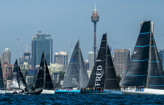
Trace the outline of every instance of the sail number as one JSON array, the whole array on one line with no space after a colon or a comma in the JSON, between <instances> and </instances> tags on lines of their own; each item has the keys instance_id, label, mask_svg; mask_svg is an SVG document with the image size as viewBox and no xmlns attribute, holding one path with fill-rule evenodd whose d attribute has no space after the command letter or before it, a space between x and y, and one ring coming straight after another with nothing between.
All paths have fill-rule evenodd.
<instances>
[{"instance_id":1,"label":"sail number","mask_svg":"<svg viewBox=\"0 0 164 105\"><path fill-rule=\"evenodd\" d=\"M99 65L98 67L97 65L96 77L95 82L95 86L100 86L100 82L103 75L103 70L101 65Z\"/></svg>"}]
</instances>

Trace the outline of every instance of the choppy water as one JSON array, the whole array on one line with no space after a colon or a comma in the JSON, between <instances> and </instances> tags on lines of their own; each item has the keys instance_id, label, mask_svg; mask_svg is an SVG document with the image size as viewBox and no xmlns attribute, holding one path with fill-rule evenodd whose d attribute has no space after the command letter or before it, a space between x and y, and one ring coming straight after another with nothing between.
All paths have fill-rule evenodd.
<instances>
[{"instance_id":1,"label":"choppy water","mask_svg":"<svg viewBox=\"0 0 164 105\"><path fill-rule=\"evenodd\" d=\"M98 94L63 94L45 95L18 95L7 94L3 95L0 95L0 103L1 105L3 104L7 105L8 104L22 104L26 105L35 104L39 105L40 104L48 105L53 104L70 104L68 105L75 104L82 104L80 105L87 104L111 104L109 105L116 104L121 104L119 105L126 104L164 104L164 96L160 95L116 95Z\"/></svg>"}]
</instances>

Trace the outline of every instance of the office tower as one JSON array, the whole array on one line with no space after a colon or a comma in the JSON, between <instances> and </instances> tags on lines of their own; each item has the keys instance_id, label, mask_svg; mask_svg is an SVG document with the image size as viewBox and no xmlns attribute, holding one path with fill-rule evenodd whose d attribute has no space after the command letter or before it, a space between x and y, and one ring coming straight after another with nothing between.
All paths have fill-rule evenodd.
<instances>
[{"instance_id":1,"label":"office tower","mask_svg":"<svg viewBox=\"0 0 164 105\"><path fill-rule=\"evenodd\" d=\"M11 51L10 53L9 48L5 48L5 50L2 55L1 58L2 62L1 60L2 64L11 64Z\"/></svg>"},{"instance_id":2,"label":"office tower","mask_svg":"<svg viewBox=\"0 0 164 105\"><path fill-rule=\"evenodd\" d=\"M64 68L66 68L68 64L68 53L64 51L59 51L61 52L56 52L54 58L54 62L58 64L60 64L64 66Z\"/></svg>"},{"instance_id":3,"label":"office tower","mask_svg":"<svg viewBox=\"0 0 164 105\"><path fill-rule=\"evenodd\" d=\"M89 66L89 70L92 70L94 65L94 52L93 51L89 51L88 54L88 58Z\"/></svg>"},{"instance_id":4,"label":"office tower","mask_svg":"<svg viewBox=\"0 0 164 105\"><path fill-rule=\"evenodd\" d=\"M159 52L159 57L160 57L163 69L164 71L164 49L161 49L157 52Z\"/></svg>"},{"instance_id":5,"label":"office tower","mask_svg":"<svg viewBox=\"0 0 164 105\"><path fill-rule=\"evenodd\" d=\"M53 52L53 40L51 39L51 35L49 35L41 33L41 31L40 31L34 35L32 39L32 57L33 67L37 66L35 65L40 65L41 57L41 56L44 51L44 56L46 60L48 65L50 65L51 62L52 64L52 61L53 57L52 59L53 54L52 56Z\"/></svg>"},{"instance_id":6,"label":"office tower","mask_svg":"<svg viewBox=\"0 0 164 105\"><path fill-rule=\"evenodd\" d=\"M126 49L115 49L114 52L114 63L117 76L122 76L122 73L130 58L130 50Z\"/></svg>"},{"instance_id":7,"label":"office tower","mask_svg":"<svg viewBox=\"0 0 164 105\"><path fill-rule=\"evenodd\" d=\"M30 65L32 65L32 58L30 56L30 52L24 52L22 58L19 58L19 62L20 66L22 63L23 65L25 61L26 62Z\"/></svg>"},{"instance_id":8,"label":"office tower","mask_svg":"<svg viewBox=\"0 0 164 105\"><path fill-rule=\"evenodd\" d=\"M94 48L93 46L94 50L94 64L96 60L96 48L97 50L96 43L96 24L99 20L98 10L97 12L96 8L96 4L95 6L95 10L94 8L93 13L91 17L91 20L94 24Z\"/></svg>"},{"instance_id":9,"label":"office tower","mask_svg":"<svg viewBox=\"0 0 164 105\"><path fill-rule=\"evenodd\" d=\"M84 61L86 69L87 70L89 70L89 61L87 60Z\"/></svg>"}]
</instances>

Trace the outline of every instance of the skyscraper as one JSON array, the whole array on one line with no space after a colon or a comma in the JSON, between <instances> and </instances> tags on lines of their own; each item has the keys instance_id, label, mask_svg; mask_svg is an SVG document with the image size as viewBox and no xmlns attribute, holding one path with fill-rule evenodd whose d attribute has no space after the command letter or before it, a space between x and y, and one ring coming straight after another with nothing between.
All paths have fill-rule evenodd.
<instances>
[{"instance_id":1,"label":"skyscraper","mask_svg":"<svg viewBox=\"0 0 164 105\"><path fill-rule=\"evenodd\" d=\"M88 54L88 58L89 66L89 70L92 70L94 65L94 52L93 51L89 51Z\"/></svg>"},{"instance_id":2,"label":"skyscraper","mask_svg":"<svg viewBox=\"0 0 164 105\"><path fill-rule=\"evenodd\" d=\"M157 51L159 52L159 57L160 57L163 69L164 71L164 50L160 49L162 50Z\"/></svg>"},{"instance_id":3,"label":"skyscraper","mask_svg":"<svg viewBox=\"0 0 164 105\"><path fill-rule=\"evenodd\" d=\"M94 8L93 13L91 17L91 20L94 24L94 48L93 46L94 50L94 64L96 60L96 48L97 50L96 43L96 24L99 20L98 10L97 12L96 7L96 3L95 5L95 10Z\"/></svg>"},{"instance_id":4,"label":"skyscraper","mask_svg":"<svg viewBox=\"0 0 164 105\"><path fill-rule=\"evenodd\" d=\"M1 60L2 64L11 64L11 51L10 53L9 48L5 48L5 50L2 55L1 58L2 62Z\"/></svg>"},{"instance_id":5,"label":"skyscraper","mask_svg":"<svg viewBox=\"0 0 164 105\"><path fill-rule=\"evenodd\" d=\"M41 31L37 31L39 32L35 34L32 39L32 57L33 67L35 67L35 66L40 64L41 56L44 51L45 58L47 62L48 65L50 65L50 62L51 64L53 57L52 59L53 54L52 56L53 52L53 40L51 39L51 35L49 35L41 33Z\"/></svg>"},{"instance_id":6,"label":"skyscraper","mask_svg":"<svg viewBox=\"0 0 164 105\"><path fill-rule=\"evenodd\" d=\"M55 63L60 64L64 66L64 68L66 68L68 64L68 53L64 51L59 51L61 52L56 52L54 58Z\"/></svg>"},{"instance_id":7,"label":"skyscraper","mask_svg":"<svg viewBox=\"0 0 164 105\"><path fill-rule=\"evenodd\" d=\"M114 63L116 71L117 76L122 76L122 73L130 58L130 50L126 49L115 49L114 52Z\"/></svg>"}]
</instances>

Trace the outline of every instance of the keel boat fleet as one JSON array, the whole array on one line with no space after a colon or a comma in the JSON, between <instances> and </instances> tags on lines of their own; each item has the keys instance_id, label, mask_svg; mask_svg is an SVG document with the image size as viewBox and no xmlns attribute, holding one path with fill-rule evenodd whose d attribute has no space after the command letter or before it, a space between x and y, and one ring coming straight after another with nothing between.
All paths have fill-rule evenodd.
<instances>
[{"instance_id":1,"label":"keel boat fleet","mask_svg":"<svg viewBox=\"0 0 164 105\"><path fill-rule=\"evenodd\" d=\"M96 61L91 74L90 79L88 77L83 58L80 46L80 41L78 40L74 48L67 70L65 74L62 88L54 88L50 73L48 68L46 60L44 58L44 53L42 54L40 66L35 84L32 88L28 87L21 72L20 68L16 60L14 67L11 83L8 90L5 89L4 81L2 76L3 74L2 69L0 63L0 94L10 93L15 94L28 94L32 95L45 94L56 94L58 93L63 94L67 93L96 94L145 94L164 95L164 72L162 68L161 60L160 60L154 36L154 26L152 21L144 21L141 25L140 31L133 53L129 62L125 70L120 83L119 84L118 80L113 62L110 48L107 41L107 34L103 34L101 42Z\"/></svg>"}]
</instances>

